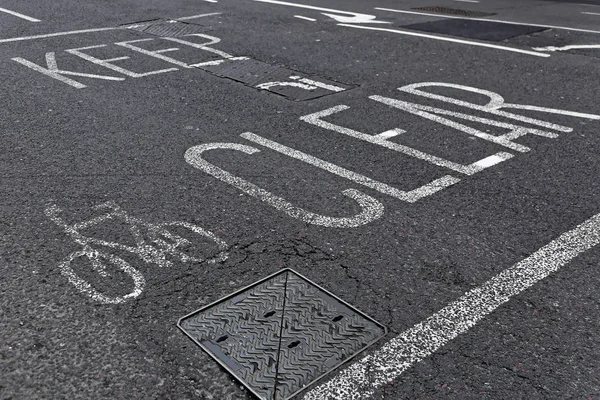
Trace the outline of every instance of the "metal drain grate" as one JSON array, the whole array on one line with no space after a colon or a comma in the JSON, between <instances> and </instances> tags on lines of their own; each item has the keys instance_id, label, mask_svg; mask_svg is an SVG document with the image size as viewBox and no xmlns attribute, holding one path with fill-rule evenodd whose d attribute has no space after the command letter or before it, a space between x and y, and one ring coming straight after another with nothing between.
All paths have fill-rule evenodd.
<instances>
[{"instance_id":1,"label":"metal drain grate","mask_svg":"<svg viewBox=\"0 0 600 400\"><path fill-rule=\"evenodd\" d=\"M435 13L453 15L463 16L470 17L486 17L496 15L496 13L492 13L476 11L457 9L450 8L438 6L427 6L425 7L420 7L412 8L412 10L426 11Z\"/></svg>"},{"instance_id":2,"label":"metal drain grate","mask_svg":"<svg viewBox=\"0 0 600 400\"><path fill-rule=\"evenodd\" d=\"M174 37L183 36L195 33L205 32L209 29L203 26L191 23L174 20L164 19L156 19L154 20L144 21L126 25L122 25L121 28L145 33L157 36L168 37Z\"/></svg>"},{"instance_id":3,"label":"metal drain grate","mask_svg":"<svg viewBox=\"0 0 600 400\"><path fill-rule=\"evenodd\" d=\"M290 269L286 269L180 319L178 326L205 351L216 360L258 397L265 400L283 400L288 399L346 361L374 343L386 333L385 328L374 320Z\"/></svg>"}]
</instances>

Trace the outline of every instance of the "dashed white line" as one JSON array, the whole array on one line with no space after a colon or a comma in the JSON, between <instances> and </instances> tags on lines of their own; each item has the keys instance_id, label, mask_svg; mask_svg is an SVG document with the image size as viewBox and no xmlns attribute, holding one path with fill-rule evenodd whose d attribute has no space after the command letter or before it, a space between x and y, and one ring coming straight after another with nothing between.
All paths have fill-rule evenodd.
<instances>
[{"instance_id":1,"label":"dashed white line","mask_svg":"<svg viewBox=\"0 0 600 400\"><path fill-rule=\"evenodd\" d=\"M583 14L591 15L595 15L600 16L600 13L588 12L580 12Z\"/></svg>"},{"instance_id":2,"label":"dashed white line","mask_svg":"<svg viewBox=\"0 0 600 400\"><path fill-rule=\"evenodd\" d=\"M591 33L600 33L600 31L596 30L592 30L560 26L538 24L523 22L517 22L511 21L490 19L480 18L472 18L460 16L452 16L439 14L427 13L412 11L392 9L387 8L375 7L376 11L377 10L399 13L420 15L427 16L431 16L439 18L447 18L456 19L473 20L489 22L493 22L506 24L519 25L525 25L545 28L552 29L559 29Z\"/></svg>"},{"instance_id":3,"label":"dashed white line","mask_svg":"<svg viewBox=\"0 0 600 400\"><path fill-rule=\"evenodd\" d=\"M477 0L453 0L459 2L475 3L479 3L479 1Z\"/></svg>"},{"instance_id":4,"label":"dashed white line","mask_svg":"<svg viewBox=\"0 0 600 400\"><path fill-rule=\"evenodd\" d=\"M472 290L427 319L395 337L374 353L365 357L340 373L330 381L312 390L305 395L304 400L336 399L343 400L363 400L372 395L375 389L395 379L414 364L426 358L454 339L474 326L484 318L509 300L558 270L579 255L600 244L600 214L597 214L572 230L563 234L525 259L500 273L479 287Z\"/></svg>"},{"instance_id":5,"label":"dashed white line","mask_svg":"<svg viewBox=\"0 0 600 400\"><path fill-rule=\"evenodd\" d=\"M19 18L21 18L31 22L41 22L41 20L22 14L14 11L3 8L0 8L0 12L4 12L5 13L10 14Z\"/></svg>"},{"instance_id":6,"label":"dashed white line","mask_svg":"<svg viewBox=\"0 0 600 400\"><path fill-rule=\"evenodd\" d=\"M510 47L490 44L446 37L403 30L395 29L372 27L347 24L338 24L338 26L342 26L354 28L388 32L393 33L410 36L414 36L427 38L437 40L457 43L490 48L524 54L541 57L547 57L550 55L548 54L536 52Z\"/></svg>"},{"instance_id":7,"label":"dashed white line","mask_svg":"<svg viewBox=\"0 0 600 400\"><path fill-rule=\"evenodd\" d=\"M294 15L295 18L297 18L309 21L315 22L316 20L317 19L302 16L298 15Z\"/></svg>"}]
</instances>

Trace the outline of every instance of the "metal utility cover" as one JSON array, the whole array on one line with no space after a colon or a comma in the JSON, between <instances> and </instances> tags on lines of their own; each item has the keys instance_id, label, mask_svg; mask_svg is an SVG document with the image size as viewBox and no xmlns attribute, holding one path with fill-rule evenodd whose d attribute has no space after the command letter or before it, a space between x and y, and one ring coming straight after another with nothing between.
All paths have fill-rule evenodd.
<instances>
[{"instance_id":1,"label":"metal utility cover","mask_svg":"<svg viewBox=\"0 0 600 400\"><path fill-rule=\"evenodd\" d=\"M386 333L385 327L291 269L285 269L223 299L184 317L178 323L179 328L258 397L265 400L283 400L291 397L374 343Z\"/></svg>"},{"instance_id":2,"label":"metal utility cover","mask_svg":"<svg viewBox=\"0 0 600 400\"><path fill-rule=\"evenodd\" d=\"M282 66L270 64L246 57L236 57L231 59L225 59L201 64L196 67L217 76L227 78L244 84L248 86L272 92L293 101L300 101L309 100L351 89L353 86L318 77L314 77ZM325 87L316 87L306 90L307 84L303 84L301 80L312 78ZM274 84L266 89L259 86L268 83Z\"/></svg>"},{"instance_id":3,"label":"metal utility cover","mask_svg":"<svg viewBox=\"0 0 600 400\"><path fill-rule=\"evenodd\" d=\"M166 19L157 19L153 20L145 21L120 26L123 28L162 37L175 37L189 35L189 34L206 32L208 30L206 27L196 24L174 20Z\"/></svg>"},{"instance_id":4,"label":"metal utility cover","mask_svg":"<svg viewBox=\"0 0 600 400\"><path fill-rule=\"evenodd\" d=\"M458 19L445 19L431 22L413 24L404 26L404 28L467 38L489 41L501 41L523 35L527 35L546 30L547 28L525 25L507 24L494 22Z\"/></svg>"},{"instance_id":5,"label":"metal utility cover","mask_svg":"<svg viewBox=\"0 0 600 400\"><path fill-rule=\"evenodd\" d=\"M450 8L438 6L426 6L424 7L420 7L410 8L413 10L425 11L430 12L444 14L453 15L457 15L469 17L484 17L496 15L493 13L468 10Z\"/></svg>"}]
</instances>

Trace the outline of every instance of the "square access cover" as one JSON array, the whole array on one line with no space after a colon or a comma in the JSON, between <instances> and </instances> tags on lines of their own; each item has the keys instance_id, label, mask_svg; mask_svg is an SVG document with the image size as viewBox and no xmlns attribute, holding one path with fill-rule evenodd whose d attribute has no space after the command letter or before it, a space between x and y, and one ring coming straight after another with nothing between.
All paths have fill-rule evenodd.
<instances>
[{"instance_id":1,"label":"square access cover","mask_svg":"<svg viewBox=\"0 0 600 400\"><path fill-rule=\"evenodd\" d=\"M258 397L265 400L283 400L291 397L374 343L387 333L385 327L291 269L285 269L180 319L179 328Z\"/></svg>"}]
</instances>

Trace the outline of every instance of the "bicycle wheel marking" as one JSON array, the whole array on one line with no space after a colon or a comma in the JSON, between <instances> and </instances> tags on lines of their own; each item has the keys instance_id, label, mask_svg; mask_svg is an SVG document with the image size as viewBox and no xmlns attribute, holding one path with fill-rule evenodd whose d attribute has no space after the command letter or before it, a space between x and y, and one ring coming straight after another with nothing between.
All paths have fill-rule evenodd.
<instances>
[{"instance_id":1,"label":"bicycle wheel marking","mask_svg":"<svg viewBox=\"0 0 600 400\"><path fill-rule=\"evenodd\" d=\"M107 304L119 304L137 297L143 292L146 282L142 273L126 261L111 253L116 250L130 253L138 256L141 261L147 264L155 264L159 267L166 268L171 267L173 262L167 259L167 256L183 263L212 263L227 260L227 243L211 232L191 223L180 221L152 224L131 216L114 202L106 202L93 207L94 210L109 210L104 214L91 219L70 225L58 215L63 211L55 205L51 205L46 208L45 213L54 223L63 228L66 234L77 244L84 248L70 254L59 266L62 275L81 292L95 301ZM79 276L72 267L72 262L82 257L87 258L91 267L95 273L105 278L110 276L105 264L111 264L121 271L129 276L133 283L133 288L128 294L120 296L110 296L101 292L84 279ZM114 219L119 220L126 224L135 242L133 245L113 242L86 236L79 231L83 229L98 225ZM208 260L204 257L194 257L184 253L182 248L192 244L189 240L169 231L175 227L184 228L216 245L219 252L216 256ZM98 250L102 248L107 250Z\"/></svg>"}]
</instances>

